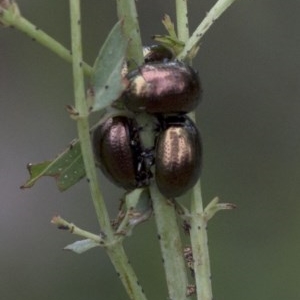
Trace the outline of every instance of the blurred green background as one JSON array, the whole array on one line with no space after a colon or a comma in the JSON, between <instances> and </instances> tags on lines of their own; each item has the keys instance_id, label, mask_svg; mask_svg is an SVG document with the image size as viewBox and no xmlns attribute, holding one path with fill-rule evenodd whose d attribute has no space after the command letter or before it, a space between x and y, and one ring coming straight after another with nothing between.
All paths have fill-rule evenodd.
<instances>
[{"instance_id":1,"label":"blurred green background","mask_svg":"<svg viewBox=\"0 0 300 300\"><path fill-rule=\"evenodd\" d=\"M204 88L204 99L197 111L205 149L202 183L205 203L217 195L225 202L234 202L239 207L234 211L220 213L209 223L209 241L211 256L214 299L227 300L295 300L300 298L300 183L300 116L300 2L296 0L285 1L279 0L239 0L214 25L202 41L200 52L194 62L194 67L199 70ZM73 104L72 77L71 66L16 30L0 28L0 155L1 159L0 170L0 298L4 300L28 299L61 300L128 299L104 251L94 249L79 256L60 249L77 239L73 235L58 231L50 222L51 216L58 214L84 228L97 232L98 226L85 179L65 193L58 192L52 179L44 178L31 190L20 190L19 186L29 177L25 167L28 162L38 162L54 157L76 136L76 126L64 109L65 104ZM138 227L125 243L128 254L149 299L166 299L167 295L153 219ZM82 2L84 46L84 60L92 64L107 34L117 20L115 2L90 0ZM23 15L69 48L70 47L68 1L18 0ZM151 35L165 32L160 20L165 12L175 20L173 0L137 1L144 45L151 43ZM214 1L202 0L190 0L190 23L192 31L212 5ZM123 192L100 177L112 217L116 214L118 201Z\"/></svg>"}]
</instances>

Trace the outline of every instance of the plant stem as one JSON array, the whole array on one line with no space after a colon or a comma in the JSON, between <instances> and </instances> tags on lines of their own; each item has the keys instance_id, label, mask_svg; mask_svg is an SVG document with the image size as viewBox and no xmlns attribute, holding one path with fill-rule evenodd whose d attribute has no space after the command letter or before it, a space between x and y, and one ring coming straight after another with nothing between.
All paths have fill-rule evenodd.
<instances>
[{"instance_id":1,"label":"plant stem","mask_svg":"<svg viewBox=\"0 0 300 300\"><path fill-rule=\"evenodd\" d=\"M193 189L191 203L191 218L190 223L191 227L190 232L191 242L194 264L195 281L197 290L197 300L212 300L212 292L211 279L210 262L208 245L207 228L207 221L204 216L203 209L203 203L201 190L200 179L197 184Z\"/></svg>"},{"instance_id":2,"label":"plant stem","mask_svg":"<svg viewBox=\"0 0 300 300\"><path fill-rule=\"evenodd\" d=\"M56 216L52 218L51 223L55 224L58 228L58 229L62 229L67 230L71 233L75 235L77 235L93 241L100 244L102 241L103 245L105 241L104 240L101 236L82 229L77 226L73 223L71 223L59 216Z\"/></svg>"},{"instance_id":3,"label":"plant stem","mask_svg":"<svg viewBox=\"0 0 300 300\"><path fill-rule=\"evenodd\" d=\"M83 159L85 166L87 177L89 181L91 194L100 226L100 227L104 232L108 246L105 248L129 296L133 300L146 300L146 298L134 272L129 262L121 243L116 241L110 222L108 213L101 193L98 184L89 131L88 116L88 108L85 97L82 63L81 29L80 6L80 0L70 0L71 25L73 60L73 72L74 82L75 102L76 108L79 113L77 122L78 134L80 140Z\"/></svg>"},{"instance_id":4,"label":"plant stem","mask_svg":"<svg viewBox=\"0 0 300 300\"><path fill-rule=\"evenodd\" d=\"M110 259L116 270L119 277L123 284L130 299L135 300L147 300L143 290L133 269L127 257L123 247L119 242L111 247L107 253Z\"/></svg>"},{"instance_id":5,"label":"plant stem","mask_svg":"<svg viewBox=\"0 0 300 300\"><path fill-rule=\"evenodd\" d=\"M210 263L207 232L207 220L203 208L203 204L200 179L193 189L191 203L191 217L190 226L191 224L190 234L194 265L197 300L212 300L212 291L211 278ZM182 60L186 59L193 50L198 46L201 39L213 23L235 0L219 0L212 8L191 36L189 40L187 40L184 48L177 58ZM194 121L195 119L195 113L193 112L189 114ZM180 32L180 28L178 28L178 32ZM180 0L176 1L180 3Z\"/></svg>"},{"instance_id":6,"label":"plant stem","mask_svg":"<svg viewBox=\"0 0 300 300\"><path fill-rule=\"evenodd\" d=\"M101 228L106 230L105 234L112 238L112 231L108 214L105 205L104 200L99 189L92 148L89 131L88 112L88 108L85 97L84 79L82 65L81 29L80 8L79 0L70 0L71 20L72 47L73 57L73 75L75 99L75 107L79 114L77 121L78 136L80 141L82 154L89 183L91 192L99 223Z\"/></svg>"},{"instance_id":7,"label":"plant stem","mask_svg":"<svg viewBox=\"0 0 300 300\"><path fill-rule=\"evenodd\" d=\"M135 0L117 0L117 6L118 18L123 21L123 32L125 36L129 41L128 49L127 51L128 69L136 68L137 65L141 65L143 62L142 43L141 39L139 26L137 13L136 9Z\"/></svg>"},{"instance_id":8,"label":"plant stem","mask_svg":"<svg viewBox=\"0 0 300 300\"><path fill-rule=\"evenodd\" d=\"M188 282L183 254L183 249L179 232L174 205L162 196L159 192L154 181L150 188L151 194L153 201L153 207L157 229L162 253L162 257L165 271L169 295L169 299L173 300L177 299L183 300L187 299L187 290Z\"/></svg>"},{"instance_id":9,"label":"plant stem","mask_svg":"<svg viewBox=\"0 0 300 300\"><path fill-rule=\"evenodd\" d=\"M177 36L180 41L185 42L188 40L189 36L189 22L188 17L187 0L176 0L176 9L177 29Z\"/></svg>"},{"instance_id":10,"label":"plant stem","mask_svg":"<svg viewBox=\"0 0 300 300\"><path fill-rule=\"evenodd\" d=\"M197 300L212 300L212 292L210 276L210 264L208 247L207 242L207 237L206 224L204 224L202 194L200 180L199 180L193 189L191 195L191 216L190 225L191 223L190 235L193 257ZM186 42L189 39L187 12L187 4L185 0L176 0L177 22L179 40ZM194 122L195 120L195 112L191 112L189 115Z\"/></svg>"},{"instance_id":11,"label":"plant stem","mask_svg":"<svg viewBox=\"0 0 300 300\"><path fill-rule=\"evenodd\" d=\"M193 33L189 40L187 41L185 46L183 50L179 55L177 58L181 60L184 60L199 43L201 39L209 28L210 28L215 21L215 20L219 18L222 14L235 0L219 0L210 10L202 21Z\"/></svg>"},{"instance_id":12,"label":"plant stem","mask_svg":"<svg viewBox=\"0 0 300 300\"><path fill-rule=\"evenodd\" d=\"M13 2L10 6L10 9L0 9L0 23L2 22L6 26L10 26L17 29L22 32L26 34L34 40L41 44L60 57L70 63L72 63L72 56L71 52L50 36L46 34L46 33L23 17L20 13L16 3ZM92 72L92 67L82 61L82 67L84 71L85 75L90 76Z\"/></svg>"}]
</instances>

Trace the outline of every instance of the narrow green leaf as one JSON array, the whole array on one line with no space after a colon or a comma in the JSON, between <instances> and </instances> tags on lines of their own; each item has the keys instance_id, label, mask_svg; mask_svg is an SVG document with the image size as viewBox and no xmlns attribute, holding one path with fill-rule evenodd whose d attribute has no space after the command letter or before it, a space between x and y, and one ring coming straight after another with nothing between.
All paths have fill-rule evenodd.
<instances>
[{"instance_id":1,"label":"narrow green leaf","mask_svg":"<svg viewBox=\"0 0 300 300\"><path fill-rule=\"evenodd\" d=\"M165 15L162 21L162 22L166 29L169 34L169 36L175 40L179 40L178 39L175 29L174 24L171 20L170 16L166 14Z\"/></svg>"},{"instance_id":2,"label":"narrow green leaf","mask_svg":"<svg viewBox=\"0 0 300 300\"><path fill-rule=\"evenodd\" d=\"M89 239L84 239L86 240L80 240L68 245L69 246L64 247L64 250L68 250L73 252L77 254L81 254L95 247L99 247L100 245L94 241Z\"/></svg>"},{"instance_id":3,"label":"narrow green leaf","mask_svg":"<svg viewBox=\"0 0 300 300\"><path fill-rule=\"evenodd\" d=\"M122 33L122 22L119 21L114 27L110 33L101 49L99 54L95 62L93 69L92 83L94 90L94 102L90 110L94 112L102 109L112 104L112 102L119 98L126 87L126 83L122 76L122 70L124 63L128 41L124 37Z\"/></svg>"},{"instance_id":4,"label":"narrow green leaf","mask_svg":"<svg viewBox=\"0 0 300 300\"><path fill-rule=\"evenodd\" d=\"M20 187L23 188L29 188L33 186L42 176L50 176L55 178L58 187L60 191L65 191L85 176L85 170L83 161L81 153L80 144L78 140L74 140L67 149L60 154L52 161L47 161L35 164L28 164L27 168L29 172L30 177L25 184Z\"/></svg>"}]
</instances>

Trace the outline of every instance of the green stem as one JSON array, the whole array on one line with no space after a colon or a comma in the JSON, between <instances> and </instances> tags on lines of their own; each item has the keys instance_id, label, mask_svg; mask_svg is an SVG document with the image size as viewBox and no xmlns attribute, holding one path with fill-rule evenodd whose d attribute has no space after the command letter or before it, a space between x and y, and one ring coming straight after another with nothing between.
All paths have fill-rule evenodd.
<instances>
[{"instance_id":1,"label":"green stem","mask_svg":"<svg viewBox=\"0 0 300 300\"><path fill-rule=\"evenodd\" d=\"M213 300L212 293L210 264L208 244L207 229L207 221L204 216L203 209L203 204L200 181L199 180L197 184L193 189L191 203L191 219L190 223L191 227L190 232L191 242L194 264L195 281L197 290L197 300Z\"/></svg>"},{"instance_id":2,"label":"green stem","mask_svg":"<svg viewBox=\"0 0 300 300\"><path fill-rule=\"evenodd\" d=\"M153 183L150 188L151 194L153 201L153 207L155 218L162 254L169 295L169 299L174 299L187 300L187 290L188 282L184 259L183 258L183 249L179 232L174 205L171 203L160 194L155 183Z\"/></svg>"},{"instance_id":3,"label":"green stem","mask_svg":"<svg viewBox=\"0 0 300 300\"><path fill-rule=\"evenodd\" d=\"M78 133L81 144L81 148L87 176L90 186L90 190L100 226L103 231L106 238L107 244L106 250L131 300L146 300L146 298L135 274L130 264L121 243L116 241L110 222L108 213L101 193L98 184L89 131L88 114L88 108L85 97L84 81L82 65L81 29L80 6L80 0L70 0L71 25L73 60L73 70L75 97L75 102L76 108L79 114L77 122Z\"/></svg>"},{"instance_id":4,"label":"green stem","mask_svg":"<svg viewBox=\"0 0 300 300\"><path fill-rule=\"evenodd\" d=\"M80 7L79 0L70 0L71 22L72 47L73 57L73 75L75 99L75 107L79 114L77 121L78 134L81 145L81 149L86 171L86 174L88 179L93 200L100 227L106 230L105 234L112 238L112 230L109 218L102 195L99 189L92 148L89 131L88 108L85 97L85 92L83 71L82 64L82 53Z\"/></svg>"},{"instance_id":5,"label":"green stem","mask_svg":"<svg viewBox=\"0 0 300 300\"><path fill-rule=\"evenodd\" d=\"M143 62L142 43L141 39L137 13L136 9L135 0L117 0L117 6L118 18L123 21L123 32L125 36L129 41L128 50L127 48L128 69L136 68L137 65L141 65Z\"/></svg>"},{"instance_id":6,"label":"green stem","mask_svg":"<svg viewBox=\"0 0 300 300\"><path fill-rule=\"evenodd\" d=\"M185 42L188 40L189 36L189 22L188 17L187 0L176 0L176 9L177 29L177 36L180 41Z\"/></svg>"},{"instance_id":7,"label":"green stem","mask_svg":"<svg viewBox=\"0 0 300 300\"><path fill-rule=\"evenodd\" d=\"M75 235L77 235L93 241L100 244L102 241L103 245L105 241L104 240L101 236L82 229L77 226L73 223L71 223L59 216L56 216L52 218L51 223L55 225L60 229L68 230L71 233Z\"/></svg>"},{"instance_id":8,"label":"green stem","mask_svg":"<svg viewBox=\"0 0 300 300\"><path fill-rule=\"evenodd\" d=\"M13 2L10 6L10 9L0 9L0 25L1 21L5 26L10 26L17 29L22 32L26 34L34 40L41 44L60 57L70 63L72 63L72 56L71 52L50 36L46 34L46 33L23 17L20 13L16 3ZM92 67L82 61L82 67L84 71L85 75L90 76L92 72Z\"/></svg>"},{"instance_id":9,"label":"green stem","mask_svg":"<svg viewBox=\"0 0 300 300\"><path fill-rule=\"evenodd\" d=\"M191 227L190 234L192 250L193 254L194 266L197 300L213 300L212 292L211 277L210 262L208 245L207 226L207 219L205 218L205 214L203 210L203 204L200 179L193 189L191 203L191 222L190 220ZM179 54L178 59L186 59L192 51L199 43L201 39L213 23L235 0L219 0L212 8L186 43L183 51ZM193 111L190 115L193 120L195 120L195 115Z\"/></svg>"},{"instance_id":10,"label":"green stem","mask_svg":"<svg viewBox=\"0 0 300 300\"><path fill-rule=\"evenodd\" d=\"M112 263L113 264L118 275L125 288L128 295L132 300L147 300L143 290L133 269L129 262L123 247L120 243L118 243L113 245L108 249L107 253Z\"/></svg>"},{"instance_id":11,"label":"green stem","mask_svg":"<svg viewBox=\"0 0 300 300\"><path fill-rule=\"evenodd\" d=\"M184 60L192 51L199 43L201 39L209 28L212 26L216 19L218 19L222 14L235 0L219 0L210 10L207 14L206 16L193 33L189 40L187 42L183 50L179 55L177 58L181 60Z\"/></svg>"}]
</instances>

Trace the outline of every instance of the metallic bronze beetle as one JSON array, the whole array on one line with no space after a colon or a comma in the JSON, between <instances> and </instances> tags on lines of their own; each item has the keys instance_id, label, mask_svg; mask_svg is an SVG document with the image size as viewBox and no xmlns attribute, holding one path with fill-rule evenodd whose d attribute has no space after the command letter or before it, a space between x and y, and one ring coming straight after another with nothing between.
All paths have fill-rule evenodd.
<instances>
[{"instance_id":1,"label":"metallic bronze beetle","mask_svg":"<svg viewBox=\"0 0 300 300\"><path fill-rule=\"evenodd\" d=\"M128 87L124 94L124 103L127 108L128 109L134 112L146 112L152 114L186 113L195 109L199 102L201 97L202 91L198 75L193 68L179 61L168 61L166 62L161 62L147 63L134 70L127 74L127 79L130 81Z\"/></svg>"},{"instance_id":2,"label":"metallic bronze beetle","mask_svg":"<svg viewBox=\"0 0 300 300\"><path fill-rule=\"evenodd\" d=\"M173 58L173 54L170 50L165 47L161 45L151 45L149 46L144 46L143 49L144 62L146 63L153 62L157 61L155 62L161 61L161 62L170 60Z\"/></svg>"},{"instance_id":3,"label":"metallic bronze beetle","mask_svg":"<svg viewBox=\"0 0 300 300\"><path fill-rule=\"evenodd\" d=\"M116 116L110 118L98 126L94 131L92 140L94 153L97 165L98 165L106 176L115 184L127 190L131 190L138 187L148 184L150 176L150 171L147 170L146 164L142 156L142 152L143 152L138 133L136 121L134 119L123 116Z\"/></svg>"},{"instance_id":4,"label":"metallic bronze beetle","mask_svg":"<svg viewBox=\"0 0 300 300\"><path fill-rule=\"evenodd\" d=\"M173 116L167 117L163 120L162 127L163 128L156 141L155 152L155 175L158 188L163 195L168 198L178 197L194 186L199 178L202 164L202 145L200 135L194 123L187 116L184 115L180 116Z\"/></svg>"}]
</instances>

